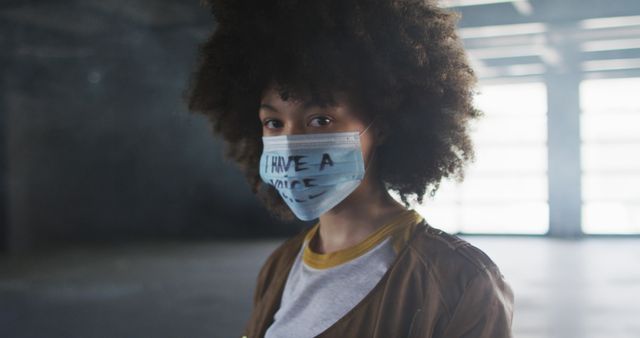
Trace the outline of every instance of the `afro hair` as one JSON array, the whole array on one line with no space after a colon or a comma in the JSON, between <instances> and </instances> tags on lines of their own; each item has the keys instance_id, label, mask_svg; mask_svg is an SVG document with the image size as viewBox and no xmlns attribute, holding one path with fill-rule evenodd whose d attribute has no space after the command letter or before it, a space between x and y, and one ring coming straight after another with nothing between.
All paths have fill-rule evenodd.
<instances>
[{"instance_id":1,"label":"afro hair","mask_svg":"<svg viewBox=\"0 0 640 338\"><path fill-rule=\"evenodd\" d=\"M261 95L267 86L276 82L282 98L311 98L317 102L332 104L335 93L345 92L358 103L363 111L380 121L385 130L385 141L377 150L376 158L379 176L387 188L396 192L407 207L412 196L421 204L426 193L433 197L443 178L453 177L462 182L466 163L474 160L473 146L469 134L469 121L482 115L472 104L476 78L455 30L459 15L441 8L432 0L212 0L206 2L215 17L216 27L206 41L200 45L197 63L185 93L189 111L204 114L211 123L213 133L221 136L225 142L226 156L238 164L254 193L263 201L271 213L283 220L294 220L294 216L274 188L261 181L258 168L262 149L262 126L258 116Z\"/></svg>"}]
</instances>

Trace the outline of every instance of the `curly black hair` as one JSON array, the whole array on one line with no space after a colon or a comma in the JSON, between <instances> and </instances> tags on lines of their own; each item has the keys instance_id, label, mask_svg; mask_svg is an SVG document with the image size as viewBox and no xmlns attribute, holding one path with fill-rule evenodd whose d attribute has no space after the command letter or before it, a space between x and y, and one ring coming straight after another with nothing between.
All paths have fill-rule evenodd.
<instances>
[{"instance_id":1,"label":"curly black hair","mask_svg":"<svg viewBox=\"0 0 640 338\"><path fill-rule=\"evenodd\" d=\"M365 112L385 127L385 141L377 150L376 158L380 180L390 189L398 193L406 207L410 206L409 197L414 197L421 204L426 193L433 197L442 179L453 176L459 182L464 179L464 166L475 157L469 133L469 120L483 115L472 103L476 78L455 29L459 14L438 7L435 0L206 0L216 20L215 30L199 48L198 61L185 94L189 110L201 113L208 117L214 133L221 135L225 142L226 156L236 162L244 173L253 191L266 205L272 214L283 220L293 220L294 216L274 188L262 182L259 176L259 161L262 150L262 126L258 117L261 94L270 84L275 83L283 100L307 98L323 105L333 105L336 92L346 92Z\"/></svg>"}]
</instances>

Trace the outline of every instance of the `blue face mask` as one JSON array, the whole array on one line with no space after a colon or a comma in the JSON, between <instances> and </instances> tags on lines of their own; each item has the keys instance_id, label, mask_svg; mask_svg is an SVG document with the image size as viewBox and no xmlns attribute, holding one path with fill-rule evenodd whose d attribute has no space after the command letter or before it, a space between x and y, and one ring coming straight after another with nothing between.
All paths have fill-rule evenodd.
<instances>
[{"instance_id":1,"label":"blue face mask","mask_svg":"<svg viewBox=\"0 0 640 338\"><path fill-rule=\"evenodd\" d=\"M321 133L274 136L263 136L263 150L260 161L260 176L265 183L274 186L292 211L299 219L307 221L315 219L338 204L353 192L359 185L365 174L365 169L361 150L360 137L371 125L371 123L362 133L356 132Z\"/></svg>"}]
</instances>

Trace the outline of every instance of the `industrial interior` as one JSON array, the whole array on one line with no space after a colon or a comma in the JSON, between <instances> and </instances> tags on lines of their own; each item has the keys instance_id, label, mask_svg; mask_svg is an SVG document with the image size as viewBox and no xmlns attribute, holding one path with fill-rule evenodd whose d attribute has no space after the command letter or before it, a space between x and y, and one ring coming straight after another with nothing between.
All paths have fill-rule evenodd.
<instances>
[{"instance_id":1,"label":"industrial interior","mask_svg":"<svg viewBox=\"0 0 640 338\"><path fill-rule=\"evenodd\" d=\"M0 5L0 258L0 337L14 338L183 337L239 337L250 310L257 273L271 251L310 222L283 223L270 217L232 163L223 158L223 142L213 136L205 118L188 113L182 96L199 46L217 24L199 1L160 0L4 1ZM461 14L458 31L479 80L476 104L486 115L473 132L477 158L463 183L444 182L436 196L415 207L433 226L463 238L487 253L498 265L515 292L513 331L516 338L640 338L640 125L640 1L629 0L442 0L439 4Z\"/></svg>"}]
</instances>

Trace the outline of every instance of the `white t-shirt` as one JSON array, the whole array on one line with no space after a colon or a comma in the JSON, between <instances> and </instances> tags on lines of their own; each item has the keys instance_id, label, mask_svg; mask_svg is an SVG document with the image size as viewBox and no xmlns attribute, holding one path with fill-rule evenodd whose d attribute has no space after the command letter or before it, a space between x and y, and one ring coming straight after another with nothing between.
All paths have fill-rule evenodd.
<instances>
[{"instance_id":1,"label":"white t-shirt","mask_svg":"<svg viewBox=\"0 0 640 338\"><path fill-rule=\"evenodd\" d=\"M408 238L408 232L413 224L417 224L423 218L413 210L410 210L377 230L357 245L330 254L320 254L313 252L307 245L317 231L318 223L309 231L289 273L283 292L280 307L274 317L274 321L265 334L265 338L311 338L320 334L345 315L369 293L381 279L393 262L404 239Z\"/></svg>"}]
</instances>

